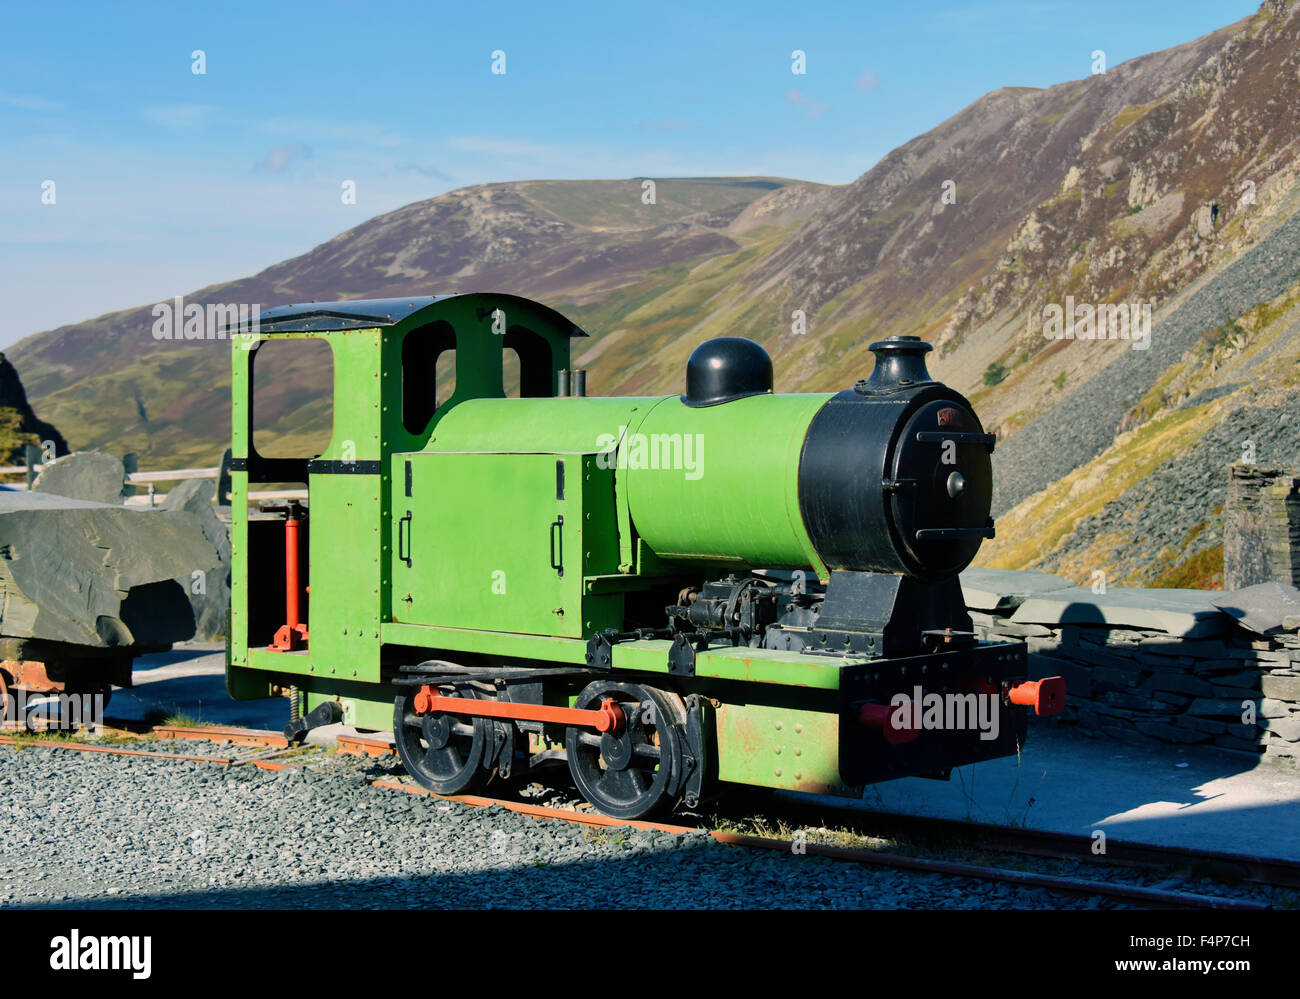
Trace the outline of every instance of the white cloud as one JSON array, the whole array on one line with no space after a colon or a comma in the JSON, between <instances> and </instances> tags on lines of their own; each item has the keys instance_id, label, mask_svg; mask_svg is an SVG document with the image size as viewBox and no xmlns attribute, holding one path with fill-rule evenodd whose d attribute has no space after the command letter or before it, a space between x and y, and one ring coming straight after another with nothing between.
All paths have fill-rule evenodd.
<instances>
[{"instance_id":1,"label":"white cloud","mask_svg":"<svg viewBox=\"0 0 1300 999\"><path fill-rule=\"evenodd\" d=\"M853 89L859 92L870 92L878 89L880 82L880 78L874 70L868 69L863 72L854 80Z\"/></svg>"},{"instance_id":2,"label":"white cloud","mask_svg":"<svg viewBox=\"0 0 1300 999\"><path fill-rule=\"evenodd\" d=\"M273 150L257 164L262 169L274 172L281 172L287 169L295 159L310 158L312 154L311 147L301 143L296 143L288 146L279 147Z\"/></svg>"},{"instance_id":3,"label":"white cloud","mask_svg":"<svg viewBox=\"0 0 1300 999\"><path fill-rule=\"evenodd\" d=\"M792 88L786 92L786 99L793 104L802 108L806 117L815 118L823 114L828 110L828 106L813 99L798 89Z\"/></svg>"}]
</instances>

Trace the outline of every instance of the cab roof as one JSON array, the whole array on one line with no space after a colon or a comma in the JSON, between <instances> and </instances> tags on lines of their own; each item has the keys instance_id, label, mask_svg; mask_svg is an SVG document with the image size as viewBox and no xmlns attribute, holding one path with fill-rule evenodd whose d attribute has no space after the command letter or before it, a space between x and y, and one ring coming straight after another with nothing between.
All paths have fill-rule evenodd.
<instances>
[{"instance_id":1,"label":"cab roof","mask_svg":"<svg viewBox=\"0 0 1300 999\"><path fill-rule=\"evenodd\" d=\"M256 332L266 333L316 331L342 331L392 326L405 321L426 310L435 310L440 303L453 299L484 298L484 316L490 303L509 302L523 305L528 310L541 313L562 329L567 325L570 337L585 337L589 335L566 317L547 306L520 296L495 293L466 293L444 295L299 303L272 307L259 313ZM224 330L228 333L255 332L249 320L228 325Z\"/></svg>"}]
</instances>

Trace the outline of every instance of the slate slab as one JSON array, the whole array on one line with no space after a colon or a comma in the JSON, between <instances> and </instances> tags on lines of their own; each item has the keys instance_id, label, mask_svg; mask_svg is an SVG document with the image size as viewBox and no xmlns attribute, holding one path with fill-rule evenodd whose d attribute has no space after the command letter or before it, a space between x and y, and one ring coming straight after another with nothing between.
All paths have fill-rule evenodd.
<instances>
[{"instance_id":1,"label":"slate slab","mask_svg":"<svg viewBox=\"0 0 1300 999\"><path fill-rule=\"evenodd\" d=\"M164 515L46 493L0 490L0 635L40 639L97 647L164 644L189 638L193 633L193 612L176 579L215 566L220 558L193 515L180 511Z\"/></svg>"},{"instance_id":2,"label":"slate slab","mask_svg":"<svg viewBox=\"0 0 1300 999\"><path fill-rule=\"evenodd\" d=\"M1138 628L1158 631L1181 638L1198 638L1222 634L1228 626L1228 620L1220 609L1209 601L1218 594L1212 591L1169 589L1109 588L1103 595L1081 587L1052 591L1031 597L1018 607L1010 619L1016 623L1052 625L1067 624Z\"/></svg>"},{"instance_id":3,"label":"slate slab","mask_svg":"<svg viewBox=\"0 0 1300 999\"><path fill-rule=\"evenodd\" d=\"M72 453L45 464L31 486L34 491L107 504L121 504L126 480L126 471L122 461L111 455L95 451Z\"/></svg>"},{"instance_id":4,"label":"slate slab","mask_svg":"<svg viewBox=\"0 0 1300 999\"><path fill-rule=\"evenodd\" d=\"M179 483L167 493L155 516L192 516L197 522L205 538L212 544L218 555L218 563L210 569L192 569L188 576L176 578L176 582L185 589L194 612L195 622L195 638L199 640L213 640L226 637L230 599L230 574L231 550L228 526L216 515L213 503L217 487L212 480L191 479Z\"/></svg>"},{"instance_id":5,"label":"slate slab","mask_svg":"<svg viewBox=\"0 0 1300 999\"><path fill-rule=\"evenodd\" d=\"M1300 617L1300 590L1293 586L1274 581L1270 581L1250 586L1214 597L1212 602L1237 622L1242 627L1256 634L1265 636L1287 630L1287 620Z\"/></svg>"},{"instance_id":6,"label":"slate slab","mask_svg":"<svg viewBox=\"0 0 1300 999\"><path fill-rule=\"evenodd\" d=\"M1019 606L1032 595L1069 588L1074 584L1054 574L1023 570L1003 570L983 568L967 568L959 577L967 608L988 611L1009 611Z\"/></svg>"}]
</instances>

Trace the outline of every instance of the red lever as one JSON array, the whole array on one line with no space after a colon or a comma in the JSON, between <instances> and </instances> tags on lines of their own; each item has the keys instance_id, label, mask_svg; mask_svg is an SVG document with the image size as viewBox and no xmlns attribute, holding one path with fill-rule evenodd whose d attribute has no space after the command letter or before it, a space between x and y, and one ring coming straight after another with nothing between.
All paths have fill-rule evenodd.
<instances>
[{"instance_id":1,"label":"red lever","mask_svg":"<svg viewBox=\"0 0 1300 999\"><path fill-rule=\"evenodd\" d=\"M1055 676L1033 681L1023 681L1009 688L1008 699L1014 704L1033 707L1037 715L1046 717L1058 714L1064 710L1066 699L1066 682L1063 677Z\"/></svg>"},{"instance_id":2,"label":"red lever","mask_svg":"<svg viewBox=\"0 0 1300 999\"><path fill-rule=\"evenodd\" d=\"M300 620L299 547L299 534L300 522L294 515L291 507L285 523L285 549L286 623L277 630L270 648L279 651L292 651L306 645L308 638L308 628Z\"/></svg>"},{"instance_id":3,"label":"red lever","mask_svg":"<svg viewBox=\"0 0 1300 999\"><path fill-rule=\"evenodd\" d=\"M862 705L859 711L859 722L865 726L879 729L885 741L891 744L901 744L915 740L919 734L919 729L910 727L912 702L908 701L886 705L869 702Z\"/></svg>"}]
</instances>

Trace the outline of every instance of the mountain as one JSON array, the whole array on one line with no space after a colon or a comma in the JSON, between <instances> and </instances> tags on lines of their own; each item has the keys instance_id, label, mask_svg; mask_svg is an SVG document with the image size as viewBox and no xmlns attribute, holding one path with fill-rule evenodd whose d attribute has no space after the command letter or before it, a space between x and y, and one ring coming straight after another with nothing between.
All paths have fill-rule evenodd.
<instances>
[{"instance_id":1,"label":"mountain","mask_svg":"<svg viewBox=\"0 0 1300 999\"><path fill-rule=\"evenodd\" d=\"M1300 14L1295 0L1267 0L1256 14L1195 41L1050 88L1001 88L892 152L853 183L836 188L773 178L659 179L654 204L642 203L642 181L532 181L463 189L383 215L252 278L200 290L186 300L272 304L295 300L495 289L535 296L571 315L593 335L579 358L596 394L678 391L689 350L710 335L744 335L763 343L774 358L780 391L842 389L870 369L866 344L889 334L917 333L937 345L930 370L968 395L1000 438L995 460L999 537L981 552L982 565L1050 568L1084 582L1102 570L1112 584L1215 585L1227 466L1251 449L1262 464L1300 465L1300 420L1290 417L1300 388L1300 163ZM36 399L77 445L140 451L144 468L214 459L228 414L228 359L222 345L154 342L147 307L36 335L11 348ZM1052 314L1115 305L1152 326L1142 340L1051 339ZM285 401L277 433L305 433L315 412Z\"/></svg>"},{"instance_id":2,"label":"mountain","mask_svg":"<svg viewBox=\"0 0 1300 999\"><path fill-rule=\"evenodd\" d=\"M743 260L768 230L804 216L824 188L814 184L767 178L658 180L653 204L643 203L643 181L542 181L492 184L457 190L372 219L301 255L245 279L214 285L184 295L185 304L258 304L264 308L289 302L489 290L511 291L563 307L620 301L670 290L676 276L709 260ZM230 348L227 340L155 340L152 303L30 336L9 350L35 399L60 423L76 447L138 452L142 469L213 463L229 441ZM287 378L268 384L258 410L285 414L266 430L269 440L309 433L320 418L320 407L302 406L301 391Z\"/></svg>"},{"instance_id":3,"label":"mountain","mask_svg":"<svg viewBox=\"0 0 1300 999\"><path fill-rule=\"evenodd\" d=\"M21 464L25 459L25 449L29 445L45 450L52 449L55 456L68 454L67 442L55 427L37 417L28 400L22 383L12 363L0 352L0 465Z\"/></svg>"}]
</instances>

